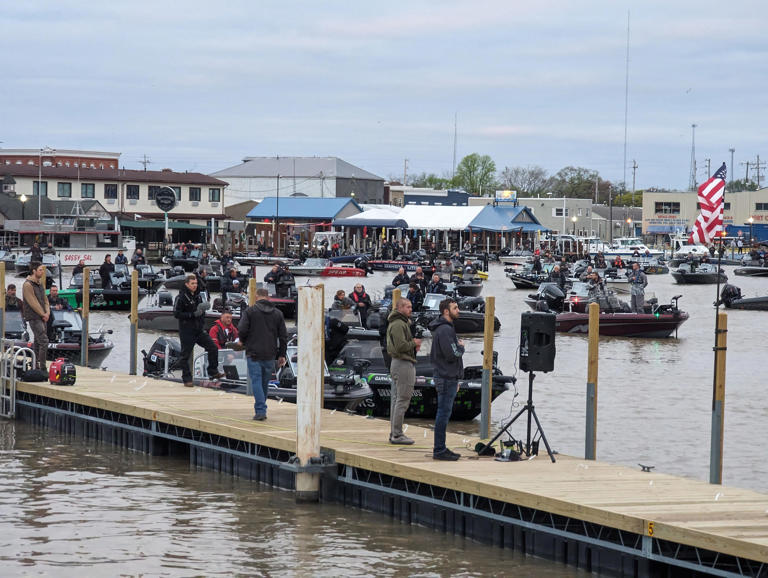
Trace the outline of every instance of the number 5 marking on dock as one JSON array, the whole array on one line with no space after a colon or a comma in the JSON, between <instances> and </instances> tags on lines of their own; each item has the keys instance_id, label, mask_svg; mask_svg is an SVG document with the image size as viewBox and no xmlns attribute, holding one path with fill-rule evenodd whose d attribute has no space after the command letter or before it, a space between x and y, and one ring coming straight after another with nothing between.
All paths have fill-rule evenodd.
<instances>
[{"instance_id":1,"label":"number 5 marking on dock","mask_svg":"<svg viewBox=\"0 0 768 578\"><path fill-rule=\"evenodd\" d=\"M654 522L652 521L648 521L647 524L647 530L646 534L649 536L653 536L654 534Z\"/></svg>"}]
</instances>

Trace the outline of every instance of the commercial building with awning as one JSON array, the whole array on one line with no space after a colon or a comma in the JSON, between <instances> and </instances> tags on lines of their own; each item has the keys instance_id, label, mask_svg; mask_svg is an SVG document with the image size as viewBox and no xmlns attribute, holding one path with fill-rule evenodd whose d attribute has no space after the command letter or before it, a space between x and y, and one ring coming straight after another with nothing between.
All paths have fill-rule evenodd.
<instances>
[{"instance_id":1,"label":"commercial building with awning","mask_svg":"<svg viewBox=\"0 0 768 578\"><path fill-rule=\"evenodd\" d=\"M408 223L400 217L399 212L386 208L374 208L354 216L334 220L332 224L336 227L379 227L403 229L409 228Z\"/></svg>"},{"instance_id":2,"label":"commercial building with awning","mask_svg":"<svg viewBox=\"0 0 768 578\"><path fill-rule=\"evenodd\" d=\"M404 207L399 214L399 218L405 221L408 229L415 230L442 231L464 231L469 229L470 224L485 207L479 206L449 206L409 205Z\"/></svg>"},{"instance_id":3,"label":"commercial building with awning","mask_svg":"<svg viewBox=\"0 0 768 578\"><path fill-rule=\"evenodd\" d=\"M482 210L469 225L469 229L488 231L500 233L511 232L533 233L550 231L549 229L541 225L529 208L524 206L505 207L501 206L487 205Z\"/></svg>"}]
</instances>

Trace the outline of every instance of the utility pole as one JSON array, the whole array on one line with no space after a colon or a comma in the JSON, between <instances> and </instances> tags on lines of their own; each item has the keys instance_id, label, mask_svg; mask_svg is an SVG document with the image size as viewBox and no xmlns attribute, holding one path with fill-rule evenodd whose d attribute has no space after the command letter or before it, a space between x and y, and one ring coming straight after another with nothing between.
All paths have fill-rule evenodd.
<instances>
[{"instance_id":1,"label":"utility pole","mask_svg":"<svg viewBox=\"0 0 768 578\"><path fill-rule=\"evenodd\" d=\"M756 171L757 175L757 188L759 191L761 180L761 171L766 167L766 163L764 162L761 163L759 154L757 155L757 159L755 164L753 165Z\"/></svg>"},{"instance_id":2,"label":"utility pole","mask_svg":"<svg viewBox=\"0 0 768 578\"><path fill-rule=\"evenodd\" d=\"M731 147L729 151L731 155L730 172L730 191L733 192L734 164L734 158L735 148Z\"/></svg>"},{"instance_id":3,"label":"utility pole","mask_svg":"<svg viewBox=\"0 0 768 578\"><path fill-rule=\"evenodd\" d=\"M139 163L143 165L145 171L147 170L147 166L148 164L152 164L152 162L150 158L149 159L145 153L142 158L144 159L139 160Z\"/></svg>"},{"instance_id":4,"label":"utility pole","mask_svg":"<svg viewBox=\"0 0 768 578\"><path fill-rule=\"evenodd\" d=\"M454 125L453 153L452 172L452 180L455 176L456 163L457 131L457 112L455 112Z\"/></svg>"},{"instance_id":5,"label":"utility pole","mask_svg":"<svg viewBox=\"0 0 768 578\"><path fill-rule=\"evenodd\" d=\"M749 181L749 173L750 161L746 161L746 162L739 163L742 165L746 165L745 182L744 184L746 189L746 187Z\"/></svg>"},{"instance_id":6,"label":"utility pole","mask_svg":"<svg viewBox=\"0 0 768 578\"><path fill-rule=\"evenodd\" d=\"M636 173L638 166L635 160L633 160L633 164L632 168L633 172L632 179L632 205L634 208L635 204L635 189L636 177Z\"/></svg>"},{"instance_id":7,"label":"utility pole","mask_svg":"<svg viewBox=\"0 0 768 578\"><path fill-rule=\"evenodd\" d=\"M689 190L696 191L697 187L696 170L695 147L695 132L696 124L692 124L692 137L691 154L690 171L689 186Z\"/></svg>"},{"instance_id":8,"label":"utility pole","mask_svg":"<svg viewBox=\"0 0 768 578\"><path fill-rule=\"evenodd\" d=\"M408 164L408 160L406 157L404 160L404 171L403 186L407 186L407 176Z\"/></svg>"}]
</instances>

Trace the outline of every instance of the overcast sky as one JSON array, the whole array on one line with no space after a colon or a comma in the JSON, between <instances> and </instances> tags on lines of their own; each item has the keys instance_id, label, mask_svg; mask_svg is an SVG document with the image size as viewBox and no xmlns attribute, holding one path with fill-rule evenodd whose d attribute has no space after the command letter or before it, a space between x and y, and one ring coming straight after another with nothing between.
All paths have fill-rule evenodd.
<instances>
[{"instance_id":1,"label":"overcast sky","mask_svg":"<svg viewBox=\"0 0 768 578\"><path fill-rule=\"evenodd\" d=\"M403 173L403 160L409 158L409 173L451 173L453 159L454 115L458 117L457 160L472 152L491 155L498 167L540 165L551 174L568 165L585 167L618 184L624 177L625 76L628 8L630 13L629 103L626 178L631 188L633 159L638 163L636 187L688 188L692 123L696 123L696 153L699 182L704 179L706 157L715 165L730 161L729 147L735 148L736 176L744 177L744 161L767 158L768 4L765 0L691 1L556 0L331 2L186 1L65 1L3 2L0 35L3 74L0 83L0 146L7 148L72 148L121 152L124 167L137 169L144 153L154 161L150 168L212 172L238 163L245 156L337 156L385 178Z\"/></svg>"}]
</instances>

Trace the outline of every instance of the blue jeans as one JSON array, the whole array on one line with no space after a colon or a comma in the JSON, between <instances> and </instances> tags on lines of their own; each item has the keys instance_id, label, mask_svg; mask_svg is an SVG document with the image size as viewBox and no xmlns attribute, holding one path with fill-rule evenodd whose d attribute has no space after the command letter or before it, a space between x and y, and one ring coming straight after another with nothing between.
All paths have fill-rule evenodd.
<instances>
[{"instance_id":1,"label":"blue jeans","mask_svg":"<svg viewBox=\"0 0 768 578\"><path fill-rule=\"evenodd\" d=\"M435 377L434 382L437 394L437 411L435 420L434 443L433 454L438 454L446 451L446 428L452 412L454 402L457 392L458 380L453 378L441 378Z\"/></svg>"},{"instance_id":2,"label":"blue jeans","mask_svg":"<svg viewBox=\"0 0 768 578\"><path fill-rule=\"evenodd\" d=\"M266 416L267 412L267 406L266 401L269 383L275 369L275 360L253 360L248 358L247 363L249 378L251 387L255 401L254 406L255 416Z\"/></svg>"}]
</instances>

